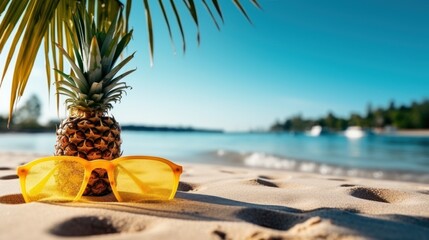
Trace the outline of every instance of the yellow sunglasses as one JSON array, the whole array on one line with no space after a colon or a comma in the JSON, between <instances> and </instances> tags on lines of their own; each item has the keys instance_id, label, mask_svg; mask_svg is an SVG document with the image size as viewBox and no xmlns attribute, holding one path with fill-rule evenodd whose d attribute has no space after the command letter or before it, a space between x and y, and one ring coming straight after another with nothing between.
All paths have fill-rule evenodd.
<instances>
[{"instance_id":1,"label":"yellow sunglasses","mask_svg":"<svg viewBox=\"0 0 429 240\"><path fill-rule=\"evenodd\" d=\"M37 159L17 168L17 173L20 179L21 191L26 202L39 201L57 201L61 202L76 201L80 200L88 183L93 170L99 168L106 169L113 194L119 202L135 202L151 200L168 200L173 199L177 190L182 167L166 159L149 156L131 156L121 157L111 161L103 160L96 160L88 161L80 157L68 156L54 156Z\"/></svg>"}]
</instances>

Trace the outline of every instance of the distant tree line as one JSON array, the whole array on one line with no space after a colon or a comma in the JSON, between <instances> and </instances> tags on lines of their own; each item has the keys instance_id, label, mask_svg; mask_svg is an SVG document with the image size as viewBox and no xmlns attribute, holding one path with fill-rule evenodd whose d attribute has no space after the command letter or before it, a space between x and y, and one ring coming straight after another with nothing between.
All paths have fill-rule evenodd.
<instances>
[{"instance_id":1,"label":"distant tree line","mask_svg":"<svg viewBox=\"0 0 429 240\"><path fill-rule=\"evenodd\" d=\"M56 128L59 124L59 120L52 120L45 124L41 124L39 120L41 116L41 110L42 108L40 99L36 95L32 95L27 101L14 112L12 120L8 129L8 116L0 116L0 132L54 132ZM121 130L130 131L151 131L174 132L197 132L218 133L222 133L224 130L216 129L204 129L189 127L158 127L154 126L134 125L123 125Z\"/></svg>"},{"instance_id":2,"label":"distant tree line","mask_svg":"<svg viewBox=\"0 0 429 240\"><path fill-rule=\"evenodd\" d=\"M392 100L387 108L381 108L373 109L370 103L368 106L366 114L362 115L355 113L351 114L348 118L337 117L334 113L330 112L324 117L317 119L305 119L299 114L291 117L282 122L278 121L270 127L270 131L304 131L310 129L312 126L319 125L333 131L340 131L344 130L349 126L359 126L365 128L384 128L390 126L399 129L429 129L429 100L426 99L421 102L414 102L409 105L401 105L398 108Z\"/></svg>"},{"instance_id":3,"label":"distant tree line","mask_svg":"<svg viewBox=\"0 0 429 240\"><path fill-rule=\"evenodd\" d=\"M127 131L152 131L173 132L196 132L217 133L223 133L223 130L219 129L207 129L188 127L178 127L158 126L154 126L134 125L125 125L121 127L122 130Z\"/></svg>"},{"instance_id":4,"label":"distant tree line","mask_svg":"<svg viewBox=\"0 0 429 240\"><path fill-rule=\"evenodd\" d=\"M41 116L41 110L42 108L40 99L36 95L32 95L27 101L14 112L12 120L8 128L8 116L0 116L0 132L39 132L53 130L55 129L55 124L50 122L46 125L40 124L39 119Z\"/></svg>"}]
</instances>

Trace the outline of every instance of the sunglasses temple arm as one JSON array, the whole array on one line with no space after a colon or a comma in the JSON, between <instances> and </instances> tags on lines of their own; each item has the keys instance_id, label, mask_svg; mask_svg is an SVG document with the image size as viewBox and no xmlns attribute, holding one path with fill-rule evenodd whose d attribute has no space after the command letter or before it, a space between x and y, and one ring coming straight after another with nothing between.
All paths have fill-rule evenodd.
<instances>
[{"instance_id":1,"label":"sunglasses temple arm","mask_svg":"<svg viewBox=\"0 0 429 240\"><path fill-rule=\"evenodd\" d=\"M30 194L32 195L36 195L37 192L40 192L54 173L55 171L58 167L54 167L56 168L51 169L49 173L37 184L30 190Z\"/></svg>"},{"instance_id":2,"label":"sunglasses temple arm","mask_svg":"<svg viewBox=\"0 0 429 240\"><path fill-rule=\"evenodd\" d=\"M143 193L146 192L152 191L151 190L151 188L147 186L145 186L145 184L139 180L136 176L129 171L123 167L119 165L118 168L119 168L125 172L134 182L136 182L140 189Z\"/></svg>"}]
</instances>

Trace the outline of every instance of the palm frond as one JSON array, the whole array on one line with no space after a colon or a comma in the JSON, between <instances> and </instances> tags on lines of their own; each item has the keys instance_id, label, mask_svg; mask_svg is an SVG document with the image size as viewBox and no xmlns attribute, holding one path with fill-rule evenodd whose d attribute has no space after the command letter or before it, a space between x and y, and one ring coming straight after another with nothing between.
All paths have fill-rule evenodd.
<instances>
[{"instance_id":1,"label":"palm frond","mask_svg":"<svg viewBox=\"0 0 429 240\"><path fill-rule=\"evenodd\" d=\"M23 95L29 77L37 55L39 48L47 30L51 19L54 13L59 1L51 0L53 1L47 1L43 4L38 4L34 1L30 2L29 6L32 10L29 15L29 26L26 27L21 42L21 46L18 53L13 76L10 100L10 108L9 115L11 116L16 99Z\"/></svg>"},{"instance_id":2,"label":"palm frond","mask_svg":"<svg viewBox=\"0 0 429 240\"><path fill-rule=\"evenodd\" d=\"M174 42L172 34L172 29L169 15L167 13L167 9L171 9L172 14L176 22L182 41L182 46L183 52L186 52L186 44L185 31L182 23L184 17L190 16L194 23L195 23L197 36L197 43L200 44L200 26L199 17L201 10L197 5L194 0L186 0L178 1L172 0L164 2L163 0L158 0L158 3L169 33L169 36L174 47ZM224 20L222 11L218 0L212 0L210 5L206 0L198 1L207 12L217 29L220 30L220 26L217 19L220 18L223 24ZM151 18L153 12L149 5L149 0L144 0L146 13L148 34L149 50L152 64L154 53L154 44L153 21ZM233 2L237 8L250 23L252 23L251 19L242 4L240 0L233 0ZM261 9L261 6L257 0L249 0L256 8ZM181 7L180 3L189 11L185 12L180 12ZM148 15L150 12L150 19L148 19Z\"/></svg>"},{"instance_id":3,"label":"palm frond","mask_svg":"<svg viewBox=\"0 0 429 240\"><path fill-rule=\"evenodd\" d=\"M250 18L247 13L243 7L240 2L240 0L234 0L234 3L237 7L242 13L250 23L252 23Z\"/></svg>"},{"instance_id":4,"label":"palm frond","mask_svg":"<svg viewBox=\"0 0 429 240\"><path fill-rule=\"evenodd\" d=\"M256 7L260 9L262 9L262 7L257 0L251 0L252 4Z\"/></svg>"},{"instance_id":5,"label":"palm frond","mask_svg":"<svg viewBox=\"0 0 429 240\"><path fill-rule=\"evenodd\" d=\"M175 49L173 37L171 28L168 16L167 14L163 3L162 0L158 0L159 5L161 9L164 19L165 22L167 27L170 39L173 47L173 51L175 52Z\"/></svg>"},{"instance_id":6,"label":"palm frond","mask_svg":"<svg viewBox=\"0 0 429 240\"><path fill-rule=\"evenodd\" d=\"M180 32L182 40L182 44L183 52L187 51L186 50L186 45L185 36L179 13L173 0L170 0L170 3L172 8L178 25ZM152 52L153 50L153 46L150 46L151 50Z\"/></svg>"},{"instance_id":7,"label":"palm frond","mask_svg":"<svg viewBox=\"0 0 429 240\"><path fill-rule=\"evenodd\" d=\"M212 20L214 23L217 29L220 30L220 27L212 11L211 10L211 9L205 0L202 0L202 2L204 5L204 6L208 12L212 19Z\"/></svg>"},{"instance_id":8,"label":"palm frond","mask_svg":"<svg viewBox=\"0 0 429 240\"><path fill-rule=\"evenodd\" d=\"M148 32L148 38L150 48L150 52L151 66L153 63L153 45L154 47L153 37L152 18L150 7L148 0L144 0L144 4L146 19L147 26Z\"/></svg>"},{"instance_id":9,"label":"palm frond","mask_svg":"<svg viewBox=\"0 0 429 240\"><path fill-rule=\"evenodd\" d=\"M78 3L85 7L97 22L97 26L107 29L120 12L119 23L122 29L121 36L129 34L128 25L132 0L127 0L125 4L118 0L89 0L1 0L0 5L0 14L1 18L0 27L0 54L2 54L7 42L11 40L0 82L0 88L11 65L12 58L16 57L12 82L9 110L9 122L10 122L16 101L23 95L38 52L43 40L48 88L49 90L52 81L50 68L55 68L63 73L65 52L70 54L71 59L80 58L73 53L77 52L72 43L78 41L69 31L67 27L73 20L73 14L76 10L76 4ZM224 23L224 18L219 1L215 0L208 2L204 0L200 1L188 0L177 1L173 0L168 1L158 0L158 8L161 12L168 29L171 41L174 47L172 29L174 21L179 29L182 42L183 53L186 51L186 44L185 33L182 22L187 17L191 17L195 24L197 32L197 42L200 43L200 23L201 9L205 9L216 27L220 29L219 20ZM154 25L152 17L154 13L152 5L153 1L143 0L146 13L146 19L150 57L152 64L154 56ZM236 7L250 23L250 18L240 0L232 0ZM54 79L57 92L61 75L58 71L53 71ZM247 0L257 8L262 8L257 0ZM61 46L64 50L57 51L55 44ZM188 11L179 11L183 5ZM59 105L59 97L57 93L57 109ZM84 59L77 60L79 66ZM128 43L129 39L122 39ZM114 58L118 57L115 51ZM197 3L202 4L200 8ZM85 37L86 34L78 37Z\"/></svg>"},{"instance_id":10,"label":"palm frond","mask_svg":"<svg viewBox=\"0 0 429 240\"><path fill-rule=\"evenodd\" d=\"M199 23L198 19L197 10L195 4L193 0L183 0L183 1L188 9L190 14L191 15L194 22L197 28L197 43L200 44L200 36Z\"/></svg>"}]
</instances>

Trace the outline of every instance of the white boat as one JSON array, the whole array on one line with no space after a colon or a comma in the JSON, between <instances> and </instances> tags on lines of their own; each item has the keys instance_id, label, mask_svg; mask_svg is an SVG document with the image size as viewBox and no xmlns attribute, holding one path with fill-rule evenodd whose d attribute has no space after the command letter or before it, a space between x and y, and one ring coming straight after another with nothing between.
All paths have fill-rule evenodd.
<instances>
[{"instance_id":1,"label":"white boat","mask_svg":"<svg viewBox=\"0 0 429 240\"><path fill-rule=\"evenodd\" d=\"M357 138L361 138L365 136L366 134L366 133L361 127L357 126L350 126L344 131L344 135L348 138L356 139Z\"/></svg>"},{"instance_id":2,"label":"white boat","mask_svg":"<svg viewBox=\"0 0 429 240\"><path fill-rule=\"evenodd\" d=\"M307 135L312 136L320 136L322 134L323 130L323 129L320 125L316 125L312 127L310 131L307 131Z\"/></svg>"}]
</instances>

